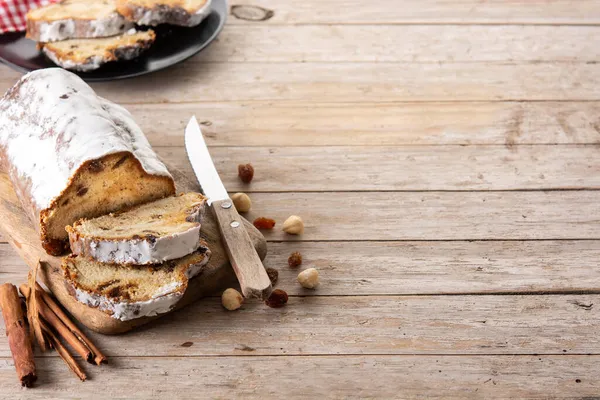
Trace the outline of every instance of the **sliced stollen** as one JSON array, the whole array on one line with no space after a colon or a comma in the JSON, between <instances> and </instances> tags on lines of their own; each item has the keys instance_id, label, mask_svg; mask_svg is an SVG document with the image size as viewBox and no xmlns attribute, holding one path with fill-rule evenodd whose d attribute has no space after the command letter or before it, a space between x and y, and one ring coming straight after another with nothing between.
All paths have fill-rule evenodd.
<instances>
[{"instance_id":1,"label":"sliced stollen","mask_svg":"<svg viewBox=\"0 0 600 400\"><path fill-rule=\"evenodd\" d=\"M175 184L166 167L154 152L142 131L125 108L99 97L79 76L60 68L50 68L31 72L23 76L0 100L0 162L7 173L25 211L39 231L43 247L50 255L61 255L69 249L68 235L65 227L82 218L92 218L176 194Z\"/></svg>"},{"instance_id":2,"label":"sliced stollen","mask_svg":"<svg viewBox=\"0 0 600 400\"><path fill-rule=\"evenodd\" d=\"M188 286L188 281L200 273L209 260L211 253L204 242L200 242L200 247L194 252L181 258L163 263L146 266L129 266L101 263L81 256L71 255L63 258L62 266L64 275L69 293L78 301L91 307L97 308L114 318L122 321L126 321L142 317L154 316L171 311L184 294Z\"/></svg>"},{"instance_id":3,"label":"sliced stollen","mask_svg":"<svg viewBox=\"0 0 600 400\"><path fill-rule=\"evenodd\" d=\"M66 228L69 234L72 253L106 263L135 264L141 265L158 263L179 258L195 251L199 246L201 220L205 209L206 199L203 195L196 193L187 193L179 196L166 198L150 203L135 207L127 211L107 215L92 219L83 219Z\"/></svg>"},{"instance_id":4,"label":"sliced stollen","mask_svg":"<svg viewBox=\"0 0 600 400\"><path fill-rule=\"evenodd\" d=\"M32 10L27 13L27 37L38 42L50 42L76 38L90 38L114 36L125 32L135 25L118 13L116 9L115 0L100 0L96 1L84 0L63 0L63 1Z\"/></svg>"},{"instance_id":5,"label":"sliced stollen","mask_svg":"<svg viewBox=\"0 0 600 400\"><path fill-rule=\"evenodd\" d=\"M136 58L154 43L156 35L153 30L143 31L138 31L132 29L124 34L107 38L85 39L74 39L57 42L47 43L40 46L48 58L58 65L66 69L81 71L90 71L100 68L103 64L114 61L124 61Z\"/></svg>"},{"instance_id":6,"label":"sliced stollen","mask_svg":"<svg viewBox=\"0 0 600 400\"><path fill-rule=\"evenodd\" d=\"M146 25L155 26L161 24L168 24L191 27L199 24L211 13L211 0L117 0L117 11L129 20L134 22L139 25Z\"/></svg>"}]
</instances>

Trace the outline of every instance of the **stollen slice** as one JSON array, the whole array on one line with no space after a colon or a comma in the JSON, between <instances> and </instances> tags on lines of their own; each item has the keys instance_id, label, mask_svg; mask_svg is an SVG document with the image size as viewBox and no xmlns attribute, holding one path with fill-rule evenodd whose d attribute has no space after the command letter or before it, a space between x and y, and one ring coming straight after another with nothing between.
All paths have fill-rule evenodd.
<instances>
[{"instance_id":1,"label":"stollen slice","mask_svg":"<svg viewBox=\"0 0 600 400\"><path fill-rule=\"evenodd\" d=\"M146 50L154 43L156 36L153 30L143 31L137 31L133 29L124 34L107 38L87 39L74 39L57 42L42 44L40 46L45 55L56 64L66 69L80 71L91 71L99 68L106 63L114 61L123 61L135 59Z\"/></svg>"},{"instance_id":2,"label":"stollen slice","mask_svg":"<svg viewBox=\"0 0 600 400\"><path fill-rule=\"evenodd\" d=\"M211 253L205 242L199 242L199 248L194 252L179 259L147 266L127 266L101 263L81 256L71 255L63 258L62 267L68 291L76 300L88 306L96 308L121 321L126 321L138 318L154 316L171 311L182 297L187 289L189 280L198 275L209 261Z\"/></svg>"},{"instance_id":3,"label":"stollen slice","mask_svg":"<svg viewBox=\"0 0 600 400\"><path fill-rule=\"evenodd\" d=\"M146 25L155 26L161 24L167 24L191 27L199 24L210 14L211 8L211 0L117 0L117 9L119 13L129 20L134 22L139 25Z\"/></svg>"},{"instance_id":4,"label":"stollen slice","mask_svg":"<svg viewBox=\"0 0 600 400\"><path fill-rule=\"evenodd\" d=\"M199 246L201 222L207 200L202 194L190 192L178 196L170 197L135 207L127 211L105 215L94 219L82 219L67 228L71 249L74 254L90 258L103 263L110 263L142 265L160 263L165 261L177 259L195 251Z\"/></svg>"},{"instance_id":5,"label":"stollen slice","mask_svg":"<svg viewBox=\"0 0 600 400\"><path fill-rule=\"evenodd\" d=\"M49 42L65 40L75 38L86 38L107 37L121 34L132 28L135 25L117 12L115 0L64 0L59 2L32 10L27 13L27 37L38 42Z\"/></svg>"}]
</instances>

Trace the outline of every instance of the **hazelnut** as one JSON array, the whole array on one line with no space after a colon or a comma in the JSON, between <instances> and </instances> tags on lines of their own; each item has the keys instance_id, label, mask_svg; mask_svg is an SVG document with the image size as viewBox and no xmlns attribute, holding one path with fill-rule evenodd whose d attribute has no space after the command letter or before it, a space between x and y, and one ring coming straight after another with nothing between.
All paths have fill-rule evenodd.
<instances>
[{"instance_id":1,"label":"hazelnut","mask_svg":"<svg viewBox=\"0 0 600 400\"><path fill-rule=\"evenodd\" d=\"M239 164L238 167L238 175L243 182L245 183L249 183L252 181L254 174L254 169L252 165L250 164Z\"/></svg>"},{"instance_id":2,"label":"hazelnut","mask_svg":"<svg viewBox=\"0 0 600 400\"><path fill-rule=\"evenodd\" d=\"M250 210L252 205L251 200L247 194L240 192L241 193L236 193L230 197L237 211L240 212L244 213L249 211Z\"/></svg>"},{"instance_id":3,"label":"hazelnut","mask_svg":"<svg viewBox=\"0 0 600 400\"><path fill-rule=\"evenodd\" d=\"M316 268L310 268L303 271L298 274L298 281L302 287L309 289L313 289L319 285L319 274Z\"/></svg>"},{"instance_id":4,"label":"hazelnut","mask_svg":"<svg viewBox=\"0 0 600 400\"><path fill-rule=\"evenodd\" d=\"M294 252L289 256L288 260L288 264L290 268L295 268L302 264L302 255L298 252Z\"/></svg>"},{"instance_id":5,"label":"hazelnut","mask_svg":"<svg viewBox=\"0 0 600 400\"><path fill-rule=\"evenodd\" d=\"M288 296L286 292L280 289L274 289L268 299L265 302L266 305L273 308L278 308L282 307L286 304L288 300Z\"/></svg>"},{"instance_id":6,"label":"hazelnut","mask_svg":"<svg viewBox=\"0 0 600 400\"><path fill-rule=\"evenodd\" d=\"M267 269L266 267L266 272L270 280L272 285L275 285L278 279L278 272L276 269L268 267Z\"/></svg>"},{"instance_id":7,"label":"hazelnut","mask_svg":"<svg viewBox=\"0 0 600 400\"><path fill-rule=\"evenodd\" d=\"M302 220L299 216L293 215L286 219L286 220L283 224L282 230L287 233L296 235L304 233L304 224Z\"/></svg>"},{"instance_id":8,"label":"hazelnut","mask_svg":"<svg viewBox=\"0 0 600 400\"><path fill-rule=\"evenodd\" d=\"M236 290L232 288L228 288L223 292L222 297L222 305L228 310L232 311L236 310L240 308L242 304L244 299L242 295Z\"/></svg>"}]
</instances>

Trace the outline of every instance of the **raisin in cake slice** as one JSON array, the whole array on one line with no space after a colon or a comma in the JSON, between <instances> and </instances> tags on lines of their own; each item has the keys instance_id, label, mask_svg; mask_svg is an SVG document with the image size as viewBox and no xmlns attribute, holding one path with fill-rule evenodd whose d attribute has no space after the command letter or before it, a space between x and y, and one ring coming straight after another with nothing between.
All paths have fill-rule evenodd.
<instances>
[{"instance_id":1,"label":"raisin in cake slice","mask_svg":"<svg viewBox=\"0 0 600 400\"><path fill-rule=\"evenodd\" d=\"M83 71L90 71L100 68L103 64L114 61L124 61L136 58L153 44L155 40L155 34L152 30L144 31L138 31L132 29L124 34L107 38L85 39L74 39L57 42L47 43L40 46L48 58L61 67L72 70Z\"/></svg>"},{"instance_id":2,"label":"raisin in cake slice","mask_svg":"<svg viewBox=\"0 0 600 400\"><path fill-rule=\"evenodd\" d=\"M75 38L90 38L114 36L125 32L135 25L117 12L115 0L101 0L97 1L83 0L64 0L59 2L29 11L27 15L27 37L38 42L52 42Z\"/></svg>"},{"instance_id":3,"label":"raisin in cake slice","mask_svg":"<svg viewBox=\"0 0 600 400\"><path fill-rule=\"evenodd\" d=\"M199 246L201 220L207 199L199 193L187 193L179 196L167 198L136 207L128 211L103 216L90 220L83 219L68 227L70 243L73 253L106 263L135 264L141 265L158 263L179 258L195 251Z\"/></svg>"},{"instance_id":4,"label":"raisin in cake slice","mask_svg":"<svg viewBox=\"0 0 600 400\"><path fill-rule=\"evenodd\" d=\"M198 250L179 259L148 266L124 266L116 264L104 264L84 257L72 255L63 258L62 267L69 292L77 301L100 310L121 321L126 321L142 317L151 317L171 311L184 294L188 286L188 281L200 273L209 260L211 252L202 241Z\"/></svg>"},{"instance_id":5,"label":"raisin in cake slice","mask_svg":"<svg viewBox=\"0 0 600 400\"><path fill-rule=\"evenodd\" d=\"M39 231L43 247L50 255L60 255L69 249L68 235L65 227L82 218L92 218L176 194L175 184L167 169L154 152L145 136L128 111L122 107L100 97L78 76L61 68L48 68L25 74L0 100L0 159L27 214Z\"/></svg>"},{"instance_id":6,"label":"raisin in cake slice","mask_svg":"<svg viewBox=\"0 0 600 400\"><path fill-rule=\"evenodd\" d=\"M191 27L199 24L211 13L211 0L117 0L117 8L119 13L129 20L134 22L139 25L146 25L155 26L161 24L168 24Z\"/></svg>"}]
</instances>

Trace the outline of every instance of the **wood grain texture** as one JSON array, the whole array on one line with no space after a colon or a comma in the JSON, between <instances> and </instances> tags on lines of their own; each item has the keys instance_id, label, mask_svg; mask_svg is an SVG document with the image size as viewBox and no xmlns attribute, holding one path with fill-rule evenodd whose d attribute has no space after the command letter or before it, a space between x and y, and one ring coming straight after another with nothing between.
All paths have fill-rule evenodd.
<instances>
[{"instance_id":1,"label":"wood grain texture","mask_svg":"<svg viewBox=\"0 0 600 400\"><path fill-rule=\"evenodd\" d=\"M190 62L179 64L169 69L131 80L126 91L120 90L122 83L118 82L97 83L92 85L98 94L118 103L145 103L212 102L229 101L244 102L257 100L276 102L347 102L454 101L563 100L600 100L600 64L576 63L542 63L524 64L511 62L495 63L450 63L436 64L388 63L383 64L359 63L257 63L251 68L239 63L204 63L200 71ZM0 88L8 90L21 75L2 65L0 80Z\"/></svg>"},{"instance_id":2,"label":"wood grain texture","mask_svg":"<svg viewBox=\"0 0 600 400\"><path fill-rule=\"evenodd\" d=\"M264 266L278 269L280 285L291 295L312 296L375 295L472 294L525 293L600 292L600 270L596 268L600 253L600 241L475 241L425 242L271 242ZM6 244L0 244L0 283L22 281L25 265L21 258ZM308 291L295 284L298 271L315 266L320 272L321 285L318 290ZM303 265L298 269L289 268L287 262L289 255L298 250L303 256Z\"/></svg>"},{"instance_id":3,"label":"wood grain texture","mask_svg":"<svg viewBox=\"0 0 600 400\"><path fill-rule=\"evenodd\" d=\"M596 367L600 360L600 356L409 356L296 357L273 357L127 358L112 359L110 366L99 368L87 368L90 379L83 384L75 380L61 361L54 358L43 358L38 361L40 380L36 388L25 393L28 399L40 399L77 394L78 398L93 399L100 393L109 398L130 398L134 394L140 398L178 398L185 399L242 397L246 399L280 398L305 399L308 394L324 399L393 398L439 398L444 399L517 398L546 399L550 393L554 398L570 398L576 396L594 398L600 390ZM23 398L25 392L15 384L10 360L3 358L0 362L0 383L7 398Z\"/></svg>"},{"instance_id":4,"label":"wood grain texture","mask_svg":"<svg viewBox=\"0 0 600 400\"><path fill-rule=\"evenodd\" d=\"M579 24L596 24L600 22L600 2L596 0L577 1L567 0L549 0L545 1L515 0L509 2L497 1L462 0L450 2L443 0L404 0L400 6L396 0L387 0L372 2L367 5L359 0L335 0L324 2L317 0L308 0L300 3L292 2L278 2L271 0L234 0L231 7L247 6L237 10L233 9L229 24L255 24L259 23L274 24L401 24L405 23L414 24ZM269 15L268 11L272 11L272 16L263 22L258 19Z\"/></svg>"},{"instance_id":5,"label":"wood grain texture","mask_svg":"<svg viewBox=\"0 0 600 400\"><path fill-rule=\"evenodd\" d=\"M396 62L421 63L444 62L536 62L547 61L576 62L599 61L600 51L594 43L600 40L600 26L537 26L433 25L280 25L254 24L249 25L231 25L226 28L214 44L210 46L202 56L193 59L192 63L213 62Z\"/></svg>"},{"instance_id":6,"label":"wood grain texture","mask_svg":"<svg viewBox=\"0 0 600 400\"><path fill-rule=\"evenodd\" d=\"M274 218L278 223L272 231L262 231L266 238L275 241L291 241L314 240L324 241L407 240L475 240L600 239L600 220L593 216L600 215L597 191L542 191L524 192L513 191L509 192L402 192L252 193L253 208L246 216L250 221L259 216ZM298 236L287 235L281 231L281 224L289 215L300 215L305 223L305 234Z\"/></svg>"},{"instance_id":7,"label":"wood grain texture","mask_svg":"<svg viewBox=\"0 0 600 400\"><path fill-rule=\"evenodd\" d=\"M378 104L361 102L356 104L346 103L324 104L302 103L281 104L281 103L252 102L242 103L128 104L127 106L154 146L183 146L183 130L191 115L196 115L201 123L204 136L209 146L330 146L351 145L355 146L438 145L505 144L510 146L525 144L600 144L600 102L488 102L412 103Z\"/></svg>"},{"instance_id":8,"label":"wood grain texture","mask_svg":"<svg viewBox=\"0 0 600 400\"><path fill-rule=\"evenodd\" d=\"M245 64L231 63L207 63L202 65L202 75L189 63L183 63L169 69L131 81L127 91L120 91L120 82L107 82L92 85L99 94L119 103L151 103L191 101L230 101L241 102L258 100L277 102L299 101L312 102L374 102L456 100L464 101L507 100L600 100L600 64L574 63L547 63L525 64L506 62L502 63L455 63L433 64L391 63L382 64L362 63L257 63L250 69ZM10 86L15 79L11 78L8 85L5 78L0 78L0 85ZM157 90L157 82L168 82Z\"/></svg>"},{"instance_id":9,"label":"wood grain texture","mask_svg":"<svg viewBox=\"0 0 600 400\"><path fill-rule=\"evenodd\" d=\"M600 149L597 145L583 146L523 146L501 145L494 146L398 146L364 147L360 146L342 147L213 147L210 151L220 176L229 192L262 192L355 191L403 191L446 190L464 191L481 190L600 189L600 166L596 161L600 156ZM154 147L158 155L171 165L175 166L188 176L194 176L184 148L178 147ZM244 183L238 178L237 165L251 162L255 170L255 177L250 185Z\"/></svg>"},{"instance_id":10,"label":"wood grain texture","mask_svg":"<svg viewBox=\"0 0 600 400\"><path fill-rule=\"evenodd\" d=\"M416 296L308 296L290 297L286 306L278 309L269 308L261 301L247 301L241 309L231 313L223 308L219 297L206 298L176 312L165 315L153 324L151 329L132 330L125 336L107 336L90 333L90 338L108 357L117 356L287 355L418 354L600 354L600 339L596 333L600 327L600 295L572 295ZM0 356L10 356L5 337L0 337ZM285 289L298 283L281 281L277 287ZM193 342L192 347L180 346L187 342Z\"/></svg>"},{"instance_id":11,"label":"wood grain texture","mask_svg":"<svg viewBox=\"0 0 600 400\"><path fill-rule=\"evenodd\" d=\"M245 298L254 298L266 300L272 292L271 282L267 274L260 258L256 251L254 242L245 230L243 217L242 219L230 199L213 201L211 207L218 226L220 233L223 246L230 264L234 271L242 293Z\"/></svg>"},{"instance_id":12,"label":"wood grain texture","mask_svg":"<svg viewBox=\"0 0 600 400\"><path fill-rule=\"evenodd\" d=\"M6 174L0 174L0 229L7 240L29 266L35 265L39 260L43 261L41 269L38 274L39 278L51 291L62 305L80 322L89 328L107 334L122 333L163 316L164 314L153 317L144 317L126 321L120 321L99 310L80 303L70 294L61 267L61 258L48 255L42 248L38 233L22 209L19 201ZM188 287L183 297L177 304L177 308L183 307L200 298L232 284L233 275L220 239L220 233L212 214L208 213L202 224L201 237L207 242L212 253L209 262L198 275L188 283ZM262 259L266 254L266 244L260 233L250 224L245 221L245 226L248 230L257 251ZM191 185L188 180L182 178L177 181L178 190L187 191ZM27 278L27 268L22 273L22 282Z\"/></svg>"}]
</instances>

